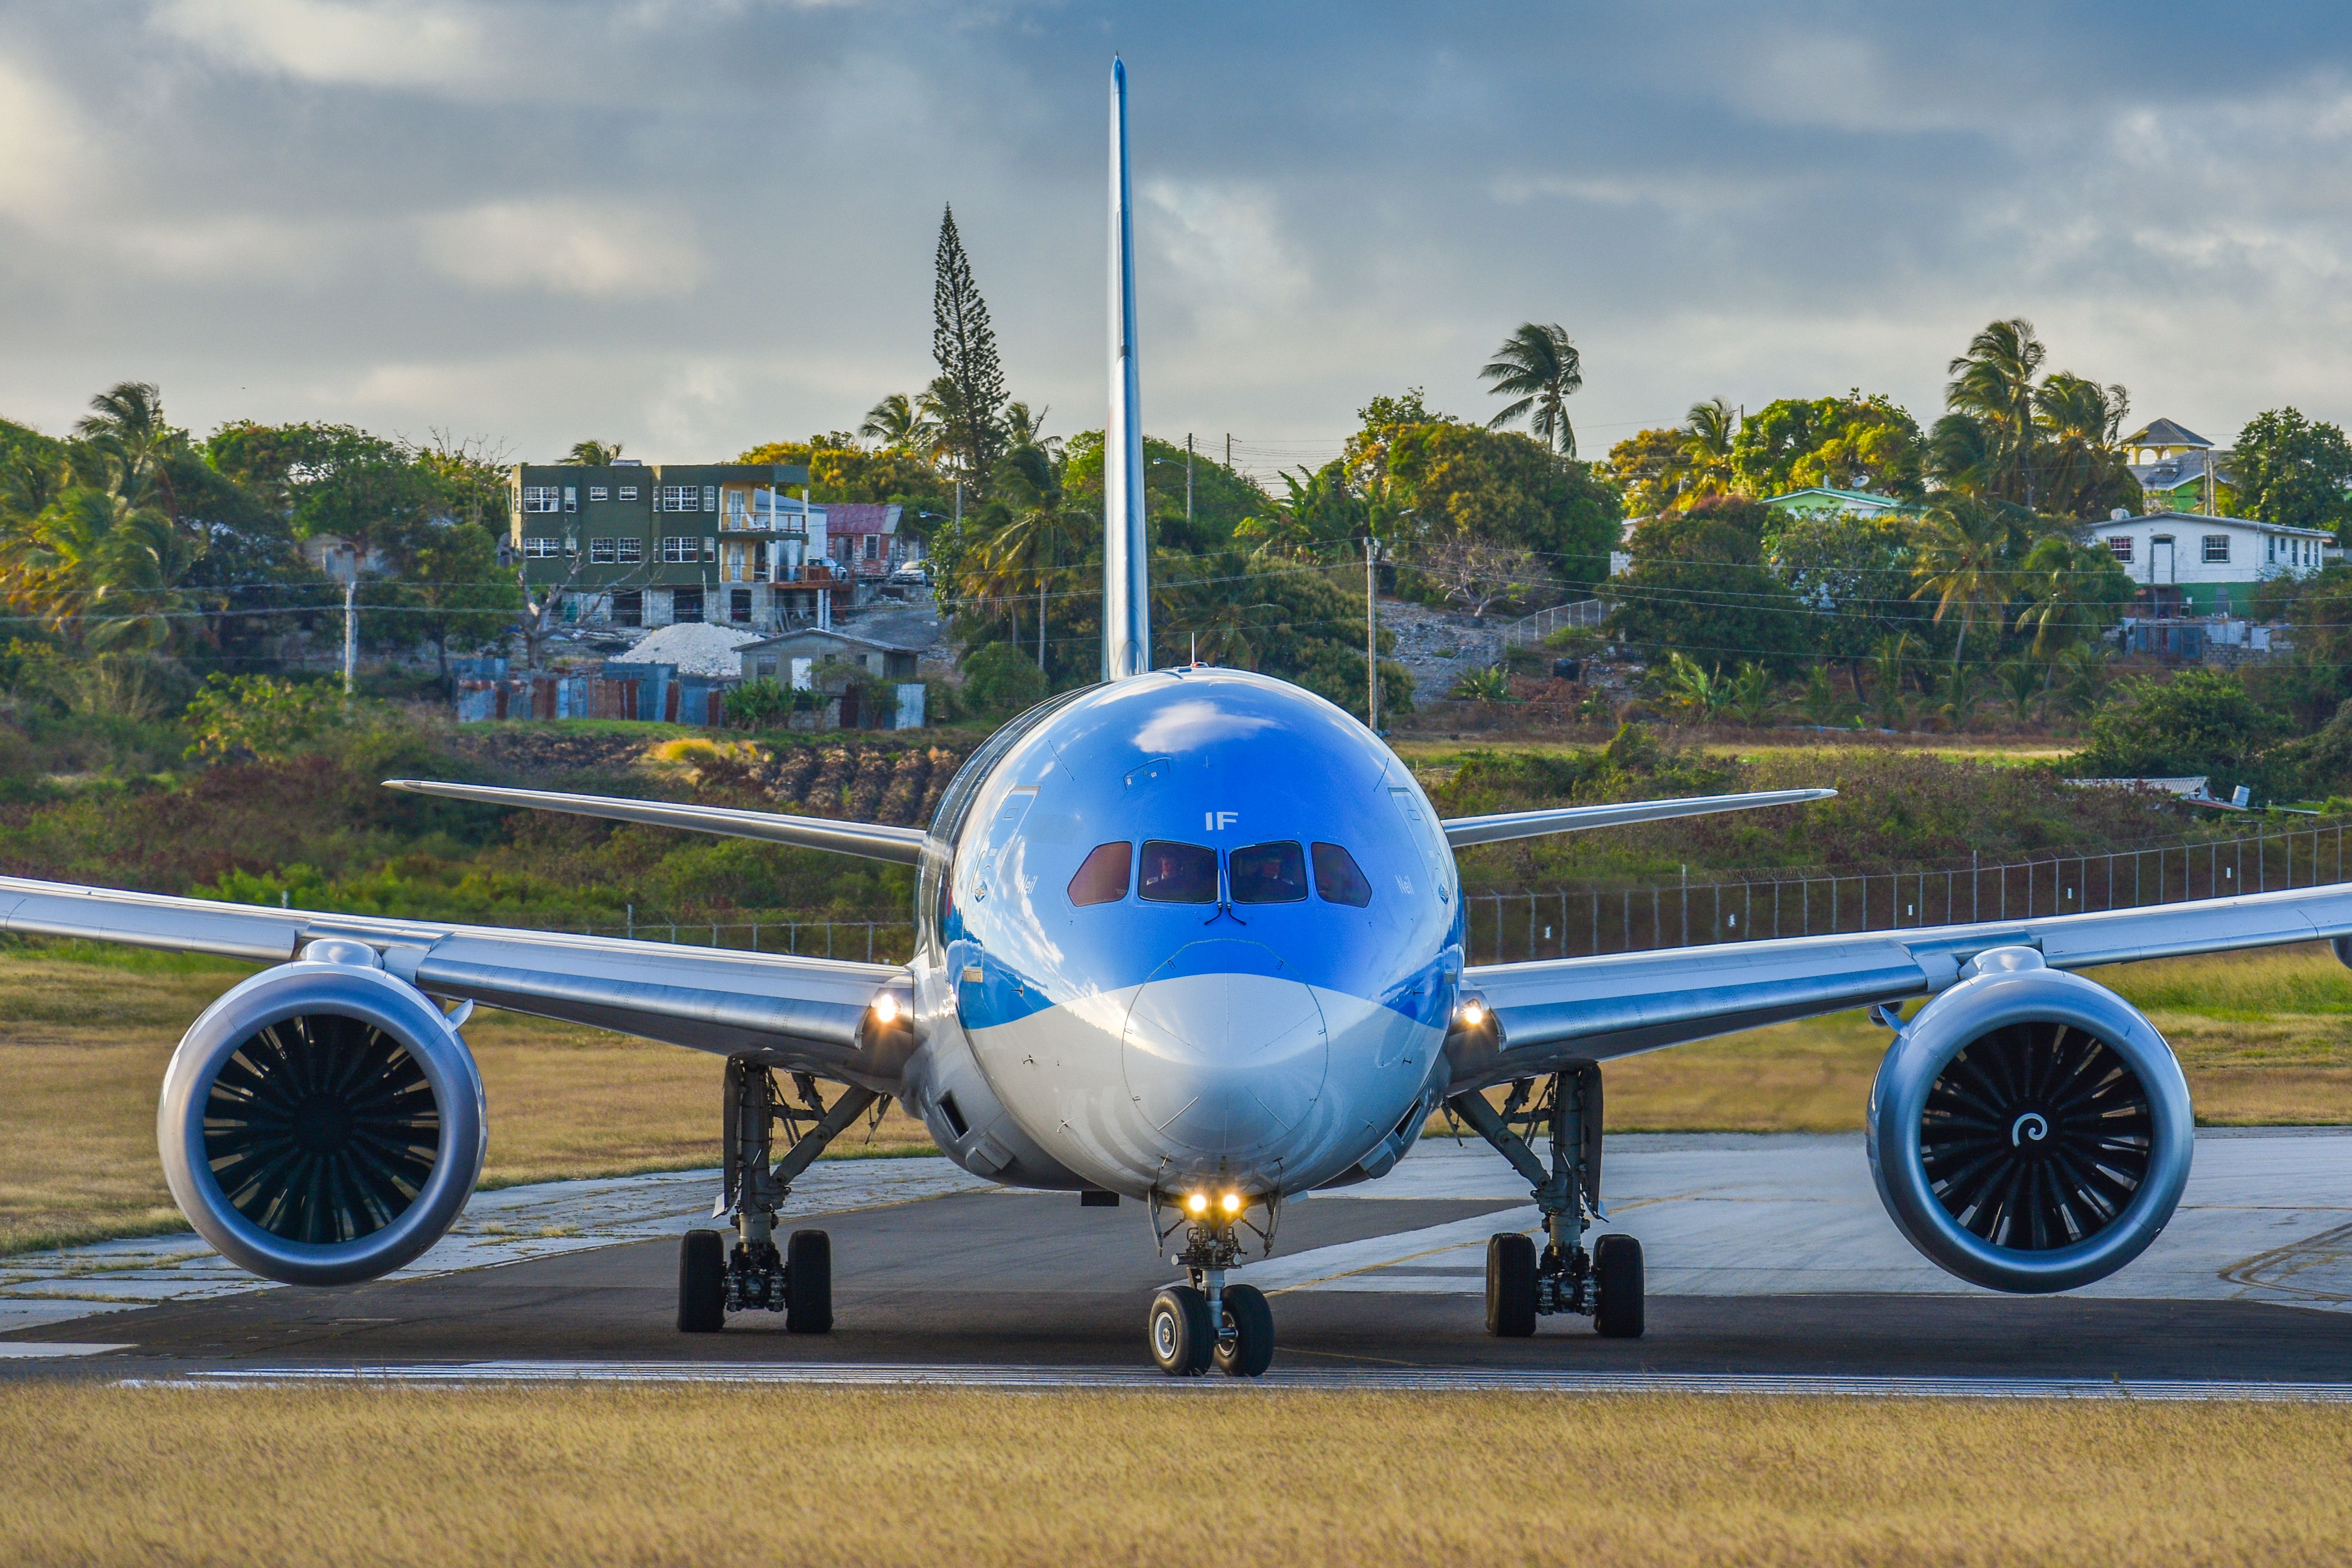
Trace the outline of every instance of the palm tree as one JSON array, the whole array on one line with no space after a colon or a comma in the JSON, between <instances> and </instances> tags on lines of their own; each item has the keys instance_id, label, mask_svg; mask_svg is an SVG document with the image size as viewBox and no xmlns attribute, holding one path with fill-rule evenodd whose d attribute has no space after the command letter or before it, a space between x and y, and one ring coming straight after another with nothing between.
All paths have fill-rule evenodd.
<instances>
[{"instance_id":1,"label":"palm tree","mask_svg":"<svg viewBox=\"0 0 2352 1568\"><path fill-rule=\"evenodd\" d=\"M1680 429L1681 449L1687 465L1687 489L1694 498L1729 492L1733 483L1732 450L1738 426L1738 412L1724 398L1720 396L1692 405Z\"/></svg>"},{"instance_id":2,"label":"palm tree","mask_svg":"<svg viewBox=\"0 0 2352 1568\"><path fill-rule=\"evenodd\" d=\"M1312 472L1302 467L1295 474L1286 470L1279 474L1288 494L1273 504L1270 513L1246 516L1234 527L1235 539L1248 542L1255 553L1304 559L1324 554L1363 537L1370 521L1364 501L1349 493L1344 463L1336 460Z\"/></svg>"},{"instance_id":3,"label":"palm tree","mask_svg":"<svg viewBox=\"0 0 2352 1568\"><path fill-rule=\"evenodd\" d=\"M1531 413L1530 429L1536 438L1571 458L1576 453L1574 435L1565 410L1565 399L1581 388L1580 355L1559 324L1523 323L1496 351L1494 360L1480 371L1481 377L1493 383L1493 394L1516 399L1489 421L1489 428L1498 428Z\"/></svg>"},{"instance_id":4,"label":"palm tree","mask_svg":"<svg viewBox=\"0 0 2352 1568\"><path fill-rule=\"evenodd\" d=\"M1034 447L1057 458L1063 444L1059 437L1045 437L1042 432L1045 416L1050 411L1050 405L1038 408L1033 415L1025 402L1014 401L1008 404L1004 416L1005 434L1011 447Z\"/></svg>"},{"instance_id":5,"label":"palm tree","mask_svg":"<svg viewBox=\"0 0 2352 1568\"><path fill-rule=\"evenodd\" d=\"M919 457L928 457L937 445L940 425L924 412L918 401L900 392L886 395L869 410L857 432L861 437L878 442L885 450L902 450Z\"/></svg>"},{"instance_id":6,"label":"palm tree","mask_svg":"<svg viewBox=\"0 0 2352 1568\"><path fill-rule=\"evenodd\" d=\"M1955 670L1960 667L1969 633L1990 606L1996 616L2005 598L2001 567L2010 534L2005 521L1987 506L1968 498L1954 496L1941 500L1925 514L1914 542L1915 574L1921 584L1913 597L1937 599L1934 619L1940 623L1948 612L1958 611L1961 626L1953 660Z\"/></svg>"},{"instance_id":7,"label":"palm tree","mask_svg":"<svg viewBox=\"0 0 2352 1568\"><path fill-rule=\"evenodd\" d=\"M1975 335L1965 353L1948 363L1947 408L1979 423L1988 437L1993 460L1987 488L2006 498L2034 505L2033 445L2034 381L2048 353L2027 319L2014 318L1992 322Z\"/></svg>"},{"instance_id":8,"label":"palm tree","mask_svg":"<svg viewBox=\"0 0 2352 1568\"><path fill-rule=\"evenodd\" d=\"M162 488L168 514L176 520L178 510L163 460L179 446L183 437L166 423L158 388L152 384L125 381L91 399L91 413L77 422L74 432L95 446L103 458L121 470L115 487L136 501L151 484Z\"/></svg>"},{"instance_id":9,"label":"palm tree","mask_svg":"<svg viewBox=\"0 0 2352 1568\"><path fill-rule=\"evenodd\" d=\"M987 538L971 558L977 570L967 574L967 582L981 596L1017 600L1034 592L1038 600L1038 660L1041 669L1046 668L1048 590L1057 575L1083 562L1089 544L1099 535L1099 520L1083 511L1060 505L1056 500L1025 509Z\"/></svg>"},{"instance_id":10,"label":"palm tree","mask_svg":"<svg viewBox=\"0 0 2352 1568\"><path fill-rule=\"evenodd\" d=\"M575 442L568 451L564 459L566 464L588 467L605 467L617 462L623 454L623 444L618 441L606 443L592 439Z\"/></svg>"},{"instance_id":11,"label":"palm tree","mask_svg":"<svg viewBox=\"0 0 2352 1568\"><path fill-rule=\"evenodd\" d=\"M2119 384L2105 386L2065 371L2047 376L2035 392L2033 423L2039 447L2036 462L2045 510L2058 515L2102 519L2114 505L2126 505L2136 510L2141 499L2118 444L2129 412L2126 389Z\"/></svg>"}]
</instances>

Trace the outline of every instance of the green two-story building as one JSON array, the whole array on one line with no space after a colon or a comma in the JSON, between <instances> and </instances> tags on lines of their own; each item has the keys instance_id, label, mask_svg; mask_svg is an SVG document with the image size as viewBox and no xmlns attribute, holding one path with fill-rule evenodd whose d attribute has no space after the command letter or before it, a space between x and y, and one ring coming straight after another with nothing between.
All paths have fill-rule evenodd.
<instances>
[{"instance_id":1,"label":"green two-story building","mask_svg":"<svg viewBox=\"0 0 2352 1568\"><path fill-rule=\"evenodd\" d=\"M604 466L518 465L511 469L509 549L533 589L561 588L566 623L641 627L706 619L767 632L819 619L819 601L846 580L828 565L824 509L808 504L806 468L785 465L654 465L623 461Z\"/></svg>"}]
</instances>

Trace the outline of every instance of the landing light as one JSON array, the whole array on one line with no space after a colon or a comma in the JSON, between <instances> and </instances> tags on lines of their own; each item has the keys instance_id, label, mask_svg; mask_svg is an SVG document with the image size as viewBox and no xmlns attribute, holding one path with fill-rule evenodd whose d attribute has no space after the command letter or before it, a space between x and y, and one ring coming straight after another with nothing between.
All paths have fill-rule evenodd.
<instances>
[{"instance_id":1,"label":"landing light","mask_svg":"<svg viewBox=\"0 0 2352 1568\"><path fill-rule=\"evenodd\" d=\"M1487 1010L1484 1002L1475 997L1464 1001L1459 1009L1458 1016L1464 1027L1475 1029L1482 1026L1486 1021Z\"/></svg>"},{"instance_id":2,"label":"landing light","mask_svg":"<svg viewBox=\"0 0 2352 1568\"><path fill-rule=\"evenodd\" d=\"M900 1005L894 994L887 992L877 997L872 1005L872 1010L877 1021L886 1026L896 1023L900 1014Z\"/></svg>"},{"instance_id":3,"label":"landing light","mask_svg":"<svg viewBox=\"0 0 2352 1568\"><path fill-rule=\"evenodd\" d=\"M1227 1215L1236 1215L1241 1213L1244 1205L1243 1195L1236 1192L1229 1192L1223 1195L1222 1207Z\"/></svg>"},{"instance_id":4,"label":"landing light","mask_svg":"<svg viewBox=\"0 0 2352 1568\"><path fill-rule=\"evenodd\" d=\"M1188 1212L1196 1216L1205 1215L1210 1205L1210 1199L1205 1193L1194 1192L1185 1201L1185 1206Z\"/></svg>"}]
</instances>

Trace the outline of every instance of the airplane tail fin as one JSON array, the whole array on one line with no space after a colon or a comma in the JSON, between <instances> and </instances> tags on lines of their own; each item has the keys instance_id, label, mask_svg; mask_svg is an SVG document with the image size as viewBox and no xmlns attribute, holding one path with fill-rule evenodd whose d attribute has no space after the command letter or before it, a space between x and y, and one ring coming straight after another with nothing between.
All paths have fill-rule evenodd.
<instances>
[{"instance_id":1,"label":"airplane tail fin","mask_svg":"<svg viewBox=\"0 0 2352 1568\"><path fill-rule=\"evenodd\" d=\"M1104 594L1102 617L1102 679L1108 681L1145 673L1150 669L1149 543L1146 524L1144 467L1136 350L1132 213L1127 148L1126 76L1123 63L1115 56L1110 82L1109 404L1104 441Z\"/></svg>"}]
</instances>

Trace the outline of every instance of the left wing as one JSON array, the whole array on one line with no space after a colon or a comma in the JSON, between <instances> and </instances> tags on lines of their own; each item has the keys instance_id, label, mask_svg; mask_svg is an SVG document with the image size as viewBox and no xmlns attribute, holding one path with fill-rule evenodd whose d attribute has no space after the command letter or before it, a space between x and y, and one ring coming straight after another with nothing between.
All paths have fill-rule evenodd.
<instances>
[{"instance_id":1,"label":"left wing","mask_svg":"<svg viewBox=\"0 0 2352 1568\"><path fill-rule=\"evenodd\" d=\"M436 999L475 1002L831 1077L884 1093L896 1093L902 1063L919 1041L911 1029L911 981L903 966L751 952L569 934L272 909L0 877L0 931L76 938L273 963L294 960L314 942L364 943L384 969Z\"/></svg>"},{"instance_id":2,"label":"left wing","mask_svg":"<svg viewBox=\"0 0 2352 1568\"><path fill-rule=\"evenodd\" d=\"M1953 984L1962 963L1994 947L2037 948L2049 967L2072 970L2140 960L2352 937L2352 882L2317 888L2121 910L1856 934L1792 938L1473 967L1464 973L1463 994L1482 1000L1493 1015L1493 1027L1455 1030L1446 1046L1456 1092L1549 1071L1572 1058L1605 1059L1789 1020L1929 994Z\"/></svg>"},{"instance_id":3,"label":"left wing","mask_svg":"<svg viewBox=\"0 0 2352 1568\"><path fill-rule=\"evenodd\" d=\"M1634 823L1798 804L1836 796L1832 788L1805 788L1720 795L1596 805L1445 819L1441 824L1449 845L1457 849L1467 846Z\"/></svg>"},{"instance_id":4,"label":"left wing","mask_svg":"<svg viewBox=\"0 0 2352 1568\"><path fill-rule=\"evenodd\" d=\"M384 780L385 788L485 804L551 811L767 841L911 865L919 864L928 835L919 828L696 805L412 779Z\"/></svg>"}]
</instances>

